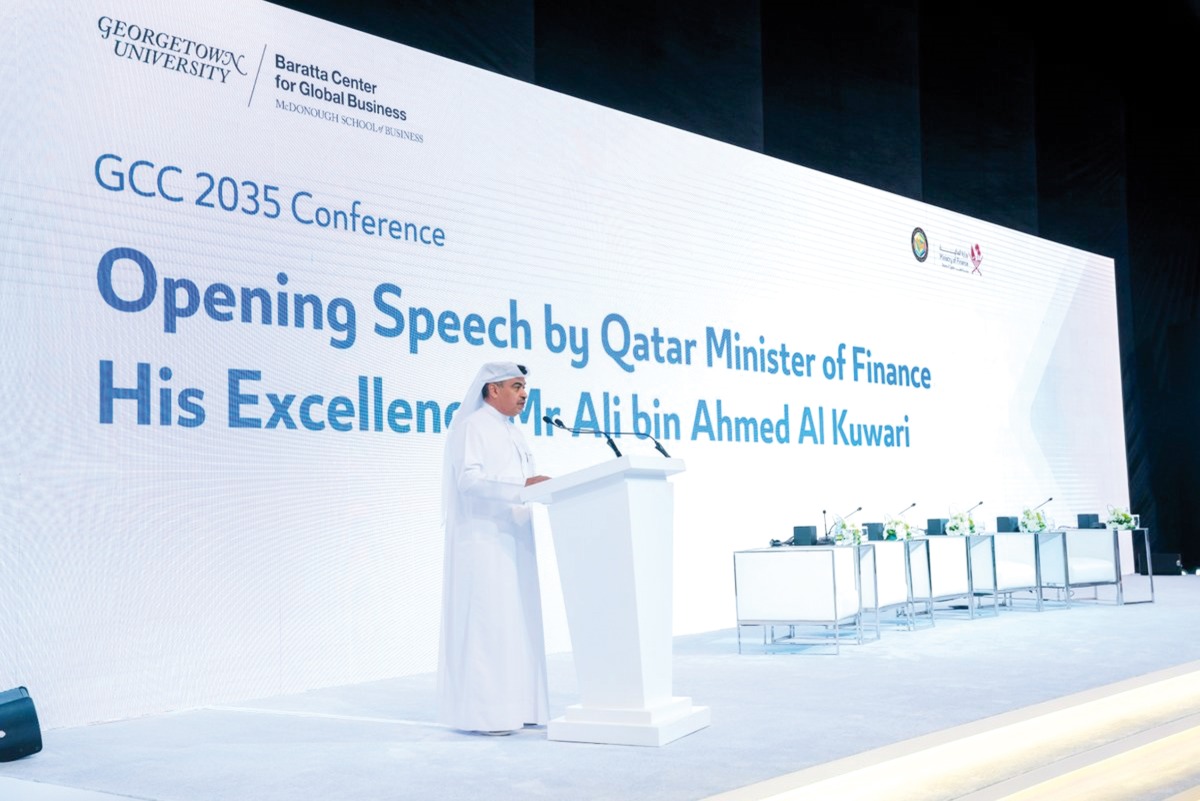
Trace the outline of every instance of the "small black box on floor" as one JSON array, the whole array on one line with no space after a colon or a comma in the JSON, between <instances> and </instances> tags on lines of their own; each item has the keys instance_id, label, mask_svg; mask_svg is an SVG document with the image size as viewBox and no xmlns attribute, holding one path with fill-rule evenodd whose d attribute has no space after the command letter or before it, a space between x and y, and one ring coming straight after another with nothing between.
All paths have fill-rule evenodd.
<instances>
[{"instance_id":1,"label":"small black box on floor","mask_svg":"<svg viewBox=\"0 0 1200 801\"><path fill-rule=\"evenodd\" d=\"M946 528L949 522L949 518L940 518L936 519L928 519L927 526L927 534L932 535L944 535L946 532Z\"/></svg>"},{"instance_id":2,"label":"small black box on floor","mask_svg":"<svg viewBox=\"0 0 1200 801\"><path fill-rule=\"evenodd\" d=\"M863 528L868 540L875 541L879 541L883 540L883 523L870 522L872 523L864 523Z\"/></svg>"},{"instance_id":3,"label":"small black box on floor","mask_svg":"<svg viewBox=\"0 0 1200 801\"><path fill-rule=\"evenodd\" d=\"M1181 554L1175 553L1151 553L1151 562L1154 575L1180 575L1182 571ZM1145 575L1144 564L1136 565L1140 574ZM1135 559L1135 563L1139 561L1144 563L1144 559L1139 560ZM1135 555L1139 552L1135 548Z\"/></svg>"},{"instance_id":4,"label":"small black box on floor","mask_svg":"<svg viewBox=\"0 0 1200 801\"><path fill-rule=\"evenodd\" d=\"M1015 516L1001 516L997 518L997 533L1011 533L1019 531L1019 519Z\"/></svg>"},{"instance_id":5,"label":"small black box on floor","mask_svg":"<svg viewBox=\"0 0 1200 801\"><path fill-rule=\"evenodd\" d=\"M1077 524L1079 529L1097 529L1106 527L1100 521L1099 514L1077 514Z\"/></svg>"},{"instance_id":6,"label":"small black box on floor","mask_svg":"<svg viewBox=\"0 0 1200 801\"><path fill-rule=\"evenodd\" d=\"M817 530L816 526L794 526L792 542L793 545L812 545L816 542Z\"/></svg>"},{"instance_id":7,"label":"small black box on floor","mask_svg":"<svg viewBox=\"0 0 1200 801\"><path fill-rule=\"evenodd\" d=\"M34 705L26 688L24 686L0 692L0 762L12 761L39 752L42 747L40 729Z\"/></svg>"}]
</instances>

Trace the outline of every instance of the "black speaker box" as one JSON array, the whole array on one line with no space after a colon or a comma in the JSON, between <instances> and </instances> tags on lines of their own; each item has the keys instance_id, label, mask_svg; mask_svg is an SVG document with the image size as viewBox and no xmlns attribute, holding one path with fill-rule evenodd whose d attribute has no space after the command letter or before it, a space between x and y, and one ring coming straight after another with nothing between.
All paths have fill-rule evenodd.
<instances>
[{"instance_id":1,"label":"black speaker box","mask_svg":"<svg viewBox=\"0 0 1200 801\"><path fill-rule=\"evenodd\" d=\"M0 692L0 762L12 761L39 752L42 748L41 734L35 708L26 688L24 686Z\"/></svg>"},{"instance_id":2,"label":"black speaker box","mask_svg":"<svg viewBox=\"0 0 1200 801\"><path fill-rule=\"evenodd\" d=\"M1014 516L999 516L997 519L997 533L1011 533L1019 531L1019 519Z\"/></svg>"},{"instance_id":3,"label":"black speaker box","mask_svg":"<svg viewBox=\"0 0 1200 801\"><path fill-rule=\"evenodd\" d=\"M793 533L792 545L814 545L817 535L817 526L794 526Z\"/></svg>"},{"instance_id":4,"label":"black speaker box","mask_svg":"<svg viewBox=\"0 0 1200 801\"><path fill-rule=\"evenodd\" d=\"M927 534L932 535L944 535L946 532L946 527L949 522L949 518L940 518L936 519L928 519L927 528Z\"/></svg>"},{"instance_id":5,"label":"black speaker box","mask_svg":"<svg viewBox=\"0 0 1200 801\"><path fill-rule=\"evenodd\" d=\"M1154 575L1180 575L1182 571L1181 560L1181 554L1177 553L1151 553L1151 563Z\"/></svg>"}]
</instances>

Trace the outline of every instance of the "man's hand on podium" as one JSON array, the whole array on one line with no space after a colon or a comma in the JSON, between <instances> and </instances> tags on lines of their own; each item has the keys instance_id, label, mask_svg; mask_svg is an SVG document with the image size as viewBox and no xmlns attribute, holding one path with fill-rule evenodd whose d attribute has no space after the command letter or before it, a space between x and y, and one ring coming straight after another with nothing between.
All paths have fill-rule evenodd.
<instances>
[{"instance_id":1,"label":"man's hand on podium","mask_svg":"<svg viewBox=\"0 0 1200 801\"><path fill-rule=\"evenodd\" d=\"M525 486L530 486L549 480L550 476L538 475L526 479Z\"/></svg>"}]
</instances>

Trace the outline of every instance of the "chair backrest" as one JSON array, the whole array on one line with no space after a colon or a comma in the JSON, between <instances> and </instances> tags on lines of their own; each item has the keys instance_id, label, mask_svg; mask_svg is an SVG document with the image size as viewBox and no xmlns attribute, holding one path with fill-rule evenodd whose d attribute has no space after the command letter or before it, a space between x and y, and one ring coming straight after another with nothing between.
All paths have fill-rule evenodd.
<instances>
[{"instance_id":1,"label":"chair backrest","mask_svg":"<svg viewBox=\"0 0 1200 801\"><path fill-rule=\"evenodd\" d=\"M861 601L856 581L856 548L826 545L825 547L760 549L734 552L734 584L738 622L827 622L831 623L861 612Z\"/></svg>"}]
</instances>

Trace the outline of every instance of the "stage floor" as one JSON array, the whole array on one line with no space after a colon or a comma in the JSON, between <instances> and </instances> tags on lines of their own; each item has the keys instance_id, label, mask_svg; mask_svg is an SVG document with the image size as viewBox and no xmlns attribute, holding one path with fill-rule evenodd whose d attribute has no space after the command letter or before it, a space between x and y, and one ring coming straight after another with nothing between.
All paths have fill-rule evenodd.
<instances>
[{"instance_id":1,"label":"stage floor","mask_svg":"<svg viewBox=\"0 0 1200 801\"><path fill-rule=\"evenodd\" d=\"M733 629L676 638L674 691L712 709L712 726L660 748L548 742L544 728L527 729L508 737L472 736L433 724L435 676L427 674L89 726L46 731L42 753L0 766L0 797L8 801L112 801L112 796L159 801L262 801L403 799L584 801L594 799L694 801L876 749L1200 660L1200 576L1157 576L1157 602L1122 606L1089 600L1036 613L1029 604L968 620L963 612L939 610L934 625L910 631L888 624L878 641L843 646L837 657L815 648L788 653L761 653L755 629L742 634L748 652L739 655ZM576 700L571 654L549 656L552 715ZM1168 797L1188 786L1164 787L1139 801Z\"/></svg>"}]
</instances>

